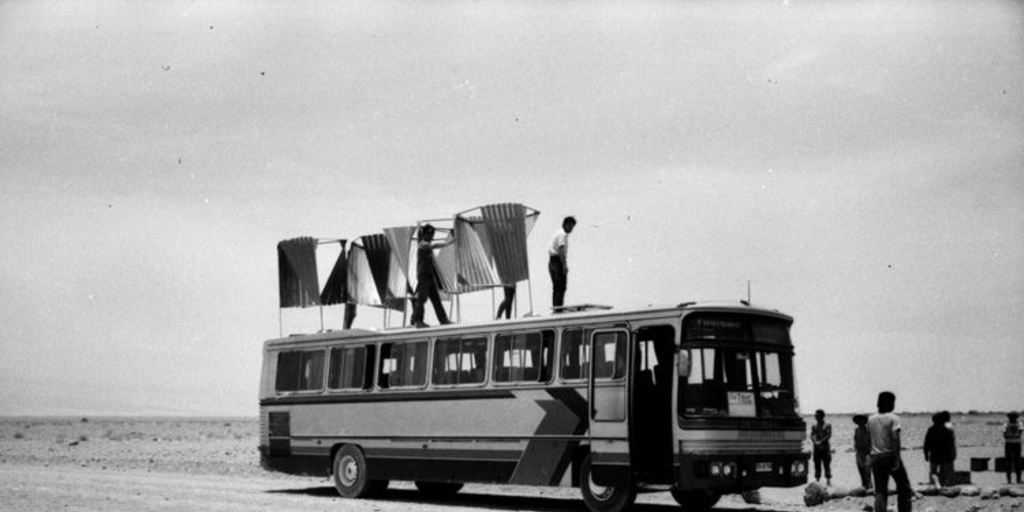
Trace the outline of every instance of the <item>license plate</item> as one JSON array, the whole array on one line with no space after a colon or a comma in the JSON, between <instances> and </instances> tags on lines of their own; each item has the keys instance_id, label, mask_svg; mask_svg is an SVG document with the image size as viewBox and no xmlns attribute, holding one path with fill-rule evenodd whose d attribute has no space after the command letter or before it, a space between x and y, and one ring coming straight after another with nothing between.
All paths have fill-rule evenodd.
<instances>
[{"instance_id":1,"label":"license plate","mask_svg":"<svg viewBox=\"0 0 1024 512\"><path fill-rule=\"evenodd\" d=\"M772 462L758 462L755 467L755 471L761 473L768 473L772 472Z\"/></svg>"}]
</instances>

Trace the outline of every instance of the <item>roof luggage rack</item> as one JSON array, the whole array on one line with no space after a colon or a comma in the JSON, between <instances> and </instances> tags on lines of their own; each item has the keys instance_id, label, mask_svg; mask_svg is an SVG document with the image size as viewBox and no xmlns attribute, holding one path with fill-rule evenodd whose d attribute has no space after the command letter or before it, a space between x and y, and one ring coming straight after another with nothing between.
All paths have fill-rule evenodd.
<instances>
[{"instance_id":1,"label":"roof luggage rack","mask_svg":"<svg viewBox=\"0 0 1024 512\"><path fill-rule=\"evenodd\" d=\"M552 307L552 311L555 313L572 312L595 311L602 310L608 310L612 309L612 306L586 303L585 304L565 305Z\"/></svg>"}]
</instances>

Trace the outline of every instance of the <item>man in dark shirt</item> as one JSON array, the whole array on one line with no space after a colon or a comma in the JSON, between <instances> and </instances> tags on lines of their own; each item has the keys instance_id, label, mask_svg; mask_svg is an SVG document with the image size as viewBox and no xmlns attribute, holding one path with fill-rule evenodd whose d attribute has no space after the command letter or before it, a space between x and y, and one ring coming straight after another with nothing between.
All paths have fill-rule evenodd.
<instances>
[{"instance_id":1,"label":"man in dark shirt","mask_svg":"<svg viewBox=\"0 0 1024 512\"><path fill-rule=\"evenodd\" d=\"M450 237L446 240L441 242L434 242L435 227L426 223L419 231L417 250L417 284L413 304L413 311L411 321L412 325L419 328L428 327L424 320L424 303L429 299L433 305L435 313L441 325L450 323L438 292L437 278L433 250L454 242L454 237Z\"/></svg>"},{"instance_id":2,"label":"man in dark shirt","mask_svg":"<svg viewBox=\"0 0 1024 512\"><path fill-rule=\"evenodd\" d=\"M939 487L953 485L954 461L956 457L956 448L955 437L951 427L951 415L946 411L935 414L932 419L933 424L926 433L923 449L925 458L930 464L929 478Z\"/></svg>"},{"instance_id":3,"label":"man in dark shirt","mask_svg":"<svg viewBox=\"0 0 1024 512\"><path fill-rule=\"evenodd\" d=\"M1014 412L1008 414L1008 421L1004 427L1003 432L1003 436L1005 443L1006 471L1007 484L1011 484L1011 474L1015 474L1017 483L1021 484L1022 465L1021 460L1022 446L1021 442L1024 425L1020 422L1018 413Z\"/></svg>"},{"instance_id":4,"label":"man in dark shirt","mask_svg":"<svg viewBox=\"0 0 1024 512\"><path fill-rule=\"evenodd\" d=\"M813 446L813 459L815 471L815 477L816 481L820 481L823 465L827 485L831 485L831 452L830 441L832 433L832 429L830 424L824 421L825 415L824 410L818 409L815 414L816 422L811 428L811 439Z\"/></svg>"}]
</instances>

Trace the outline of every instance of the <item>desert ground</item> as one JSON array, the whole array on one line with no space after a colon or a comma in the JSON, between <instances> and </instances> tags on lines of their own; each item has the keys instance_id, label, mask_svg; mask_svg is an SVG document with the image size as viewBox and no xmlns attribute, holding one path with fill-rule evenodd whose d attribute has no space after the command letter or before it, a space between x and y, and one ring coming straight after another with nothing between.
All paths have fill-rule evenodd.
<instances>
[{"instance_id":1,"label":"desert ground","mask_svg":"<svg viewBox=\"0 0 1024 512\"><path fill-rule=\"evenodd\" d=\"M337 495L328 479L287 476L264 471L258 464L258 421L254 418L48 418L0 417L0 509L7 511L94 510L113 511L259 511L263 510L388 512L397 510L478 511L586 510L576 489L469 485L454 498L442 500L426 499L409 483L393 482L388 492L376 500L344 500ZM715 508L723 510L790 511L862 511L872 503L871 498L840 497L812 509L803 505L803 488L761 490L760 503L750 504L739 496L725 496ZM962 415L955 420L960 446L957 470L967 470L970 457L994 457L1002 454L998 415ZM1024 512L1024 498L1004 495L994 499L961 496L954 498L918 495L913 509L926 512ZM834 426L834 490L841 491L854 487L857 481L849 439L853 428L848 416L829 417ZM905 428L908 448L904 455L914 485L924 482L926 471L919 448L929 421L907 417ZM666 493L641 495L635 509L642 511L680 510ZM972 484L983 489L1024 490L1024 486L1005 487L1004 475L995 472L972 472Z\"/></svg>"}]
</instances>

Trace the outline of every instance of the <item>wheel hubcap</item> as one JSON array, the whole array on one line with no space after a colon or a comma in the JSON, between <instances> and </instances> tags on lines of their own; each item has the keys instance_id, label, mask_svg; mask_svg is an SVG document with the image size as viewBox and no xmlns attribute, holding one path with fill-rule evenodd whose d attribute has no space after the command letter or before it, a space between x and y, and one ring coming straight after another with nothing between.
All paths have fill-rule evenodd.
<instances>
[{"instance_id":1,"label":"wheel hubcap","mask_svg":"<svg viewBox=\"0 0 1024 512\"><path fill-rule=\"evenodd\" d=\"M358 466L353 458L349 456L347 456L342 459L339 469L339 477L343 485L348 486L354 485L359 475L359 470Z\"/></svg>"},{"instance_id":2,"label":"wheel hubcap","mask_svg":"<svg viewBox=\"0 0 1024 512\"><path fill-rule=\"evenodd\" d=\"M592 496L599 501L607 501L614 493L614 487L600 485L594 482L592 478L589 478L588 487Z\"/></svg>"}]
</instances>

